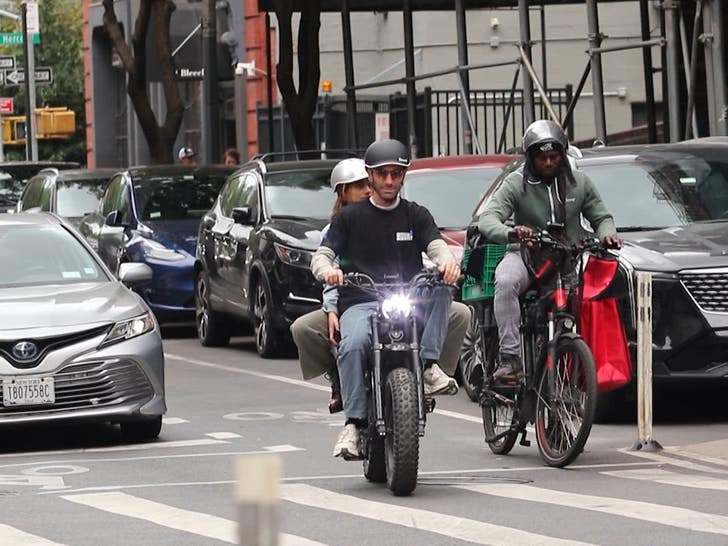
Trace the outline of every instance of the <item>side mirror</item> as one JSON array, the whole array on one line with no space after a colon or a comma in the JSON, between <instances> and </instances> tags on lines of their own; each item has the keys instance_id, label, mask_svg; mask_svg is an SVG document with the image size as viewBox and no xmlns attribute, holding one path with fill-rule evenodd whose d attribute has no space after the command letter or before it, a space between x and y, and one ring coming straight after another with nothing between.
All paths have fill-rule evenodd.
<instances>
[{"instance_id":1,"label":"side mirror","mask_svg":"<svg viewBox=\"0 0 728 546\"><path fill-rule=\"evenodd\" d=\"M253 225L254 222L252 216L252 212L250 207L234 207L232 213L232 217L235 223L243 225Z\"/></svg>"},{"instance_id":2,"label":"side mirror","mask_svg":"<svg viewBox=\"0 0 728 546\"><path fill-rule=\"evenodd\" d=\"M125 227L123 220L123 215L122 211L118 210L113 210L106 216L105 221L105 225L113 227Z\"/></svg>"},{"instance_id":3,"label":"side mirror","mask_svg":"<svg viewBox=\"0 0 728 546\"><path fill-rule=\"evenodd\" d=\"M120 281L127 286L132 286L149 282L153 279L153 271L147 264L135 262L126 262L121 264L120 263L118 276Z\"/></svg>"}]
</instances>

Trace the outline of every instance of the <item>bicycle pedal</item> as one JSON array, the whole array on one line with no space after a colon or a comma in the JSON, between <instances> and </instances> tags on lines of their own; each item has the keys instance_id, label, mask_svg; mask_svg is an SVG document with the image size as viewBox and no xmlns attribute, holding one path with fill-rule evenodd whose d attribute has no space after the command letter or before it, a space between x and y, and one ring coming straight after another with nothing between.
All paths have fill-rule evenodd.
<instances>
[{"instance_id":1,"label":"bicycle pedal","mask_svg":"<svg viewBox=\"0 0 728 546\"><path fill-rule=\"evenodd\" d=\"M526 447L530 447L531 443L526 437L527 435L527 431L523 430L521 434L521 437L519 443L522 446Z\"/></svg>"},{"instance_id":2,"label":"bicycle pedal","mask_svg":"<svg viewBox=\"0 0 728 546\"><path fill-rule=\"evenodd\" d=\"M432 413L434 410L436 406L436 399L433 397L425 397L425 407L426 413Z\"/></svg>"}]
</instances>

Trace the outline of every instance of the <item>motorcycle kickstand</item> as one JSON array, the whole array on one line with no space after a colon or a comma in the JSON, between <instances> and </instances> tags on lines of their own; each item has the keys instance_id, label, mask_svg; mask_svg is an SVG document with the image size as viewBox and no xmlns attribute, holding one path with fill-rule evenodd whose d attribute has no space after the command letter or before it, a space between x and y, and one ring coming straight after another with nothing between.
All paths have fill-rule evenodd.
<instances>
[{"instance_id":1,"label":"motorcycle kickstand","mask_svg":"<svg viewBox=\"0 0 728 546\"><path fill-rule=\"evenodd\" d=\"M522 446L526 447L530 447L531 443L526 437L527 435L527 430L524 428L521 432L521 437L519 443Z\"/></svg>"}]
</instances>

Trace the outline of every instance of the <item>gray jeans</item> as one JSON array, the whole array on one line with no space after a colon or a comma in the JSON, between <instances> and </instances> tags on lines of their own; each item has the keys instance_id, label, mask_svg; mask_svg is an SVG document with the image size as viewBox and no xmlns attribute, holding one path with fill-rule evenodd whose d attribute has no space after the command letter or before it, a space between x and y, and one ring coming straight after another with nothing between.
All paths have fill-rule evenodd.
<instances>
[{"instance_id":1,"label":"gray jeans","mask_svg":"<svg viewBox=\"0 0 728 546\"><path fill-rule=\"evenodd\" d=\"M345 416L349 419L366 419L368 415L367 392L365 377L368 356L371 346L371 327L370 316L376 312L378 305L377 301L355 305L346 310L340 318L341 338L339 349L338 365ZM420 356L423 362L427 359L438 360L446 333L450 305L452 298L449 288L440 286L432 289L425 301L418 305L424 328L420 338Z\"/></svg>"},{"instance_id":2,"label":"gray jeans","mask_svg":"<svg viewBox=\"0 0 728 546\"><path fill-rule=\"evenodd\" d=\"M495 277L494 313L499 335L499 350L501 354L520 356L520 336L519 332L520 318L520 311L519 296L525 292L530 283L530 277L521 257L519 250L507 252L496 268Z\"/></svg>"}]
</instances>

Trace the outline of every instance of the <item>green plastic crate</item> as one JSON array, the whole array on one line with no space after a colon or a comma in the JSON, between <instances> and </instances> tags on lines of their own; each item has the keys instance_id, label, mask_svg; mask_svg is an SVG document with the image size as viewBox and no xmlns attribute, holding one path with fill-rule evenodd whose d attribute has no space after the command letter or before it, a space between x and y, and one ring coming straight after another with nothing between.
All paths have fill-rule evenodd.
<instances>
[{"instance_id":1,"label":"green plastic crate","mask_svg":"<svg viewBox=\"0 0 728 546\"><path fill-rule=\"evenodd\" d=\"M461 288L461 298L463 302L473 301L491 298L494 296L494 273L497 265L505 254L507 245L487 244L483 247L472 249L469 248L465 250L463 255L462 270L470 273L477 272L476 274L467 274ZM482 258L482 267L477 263L470 264L471 258L480 261Z\"/></svg>"}]
</instances>

